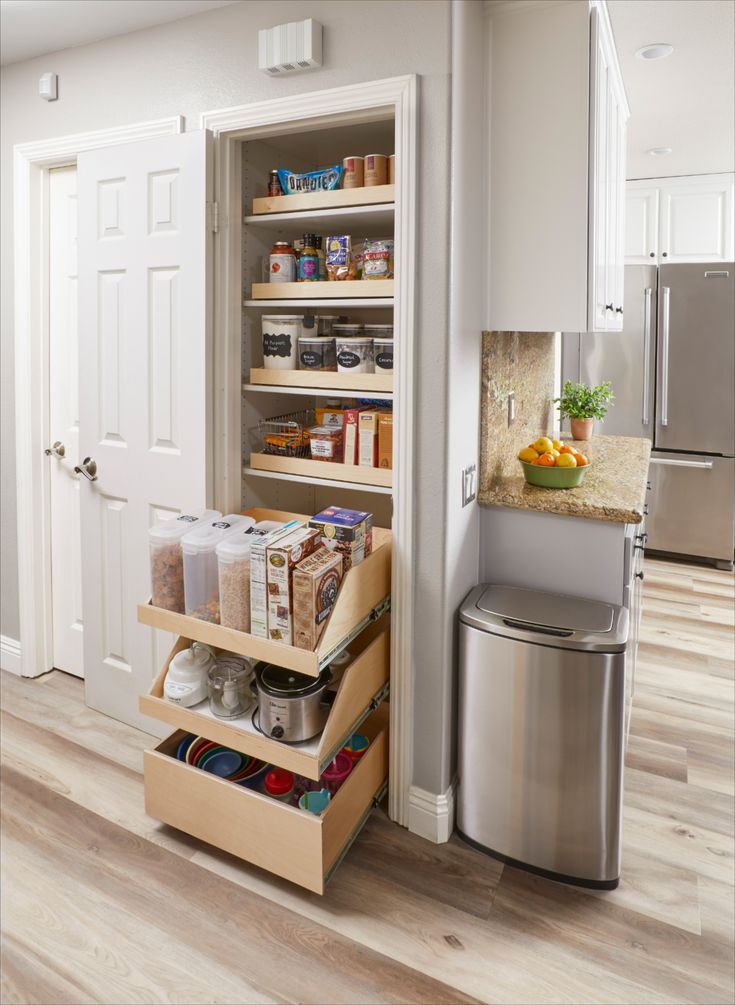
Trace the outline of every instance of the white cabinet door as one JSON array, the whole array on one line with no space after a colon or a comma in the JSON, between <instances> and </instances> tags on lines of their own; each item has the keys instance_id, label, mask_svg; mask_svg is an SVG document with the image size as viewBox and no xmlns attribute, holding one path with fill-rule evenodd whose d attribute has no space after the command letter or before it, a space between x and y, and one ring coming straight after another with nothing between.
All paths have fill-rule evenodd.
<instances>
[{"instance_id":1,"label":"white cabinet door","mask_svg":"<svg viewBox=\"0 0 735 1005\"><path fill-rule=\"evenodd\" d=\"M625 128L624 111L611 78L608 96L608 134L607 195L608 199L607 224L606 289L605 297L606 331L621 331L623 326L623 264L622 247L624 231L624 189L622 185L622 173L624 166L621 161L625 147Z\"/></svg>"},{"instance_id":2,"label":"white cabinet door","mask_svg":"<svg viewBox=\"0 0 735 1005\"><path fill-rule=\"evenodd\" d=\"M157 518L206 505L210 494L211 394L209 282L210 238L206 222L211 183L210 135L203 131L170 136L84 153L78 162L79 243L80 457L92 457L97 465L96 481L81 480L85 676L87 705L149 731L152 723L138 712L138 694L146 689L163 656L151 630L137 623L136 607L150 592L147 530Z\"/></svg>"},{"instance_id":3,"label":"white cabinet door","mask_svg":"<svg viewBox=\"0 0 735 1005\"><path fill-rule=\"evenodd\" d=\"M591 93L590 97L592 112L590 126L590 228L589 255L589 331L606 330L610 313L607 309L609 240L608 233L610 201L609 194L609 128L611 77L611 69L608 55L601 36L598 12L594 8L591 12L592 23L591 46Z\"/></svg>"},{"instance_id":4,"label":"white cabinet door","mask_svg":"<svg viewBox=\"0 0 735 1005\"><path fill-rule=\"evenodd\" d=\"M640 182L627 182L626 193L625 230L625 264L657 264L658 254L659 208L659 188L648 181Z\"/></svg>"},{"instance_id":5,"label":"white cabinet door","mask_svg":"<svg viewBox=\"0 0 735 1005\"><path fill-rule=\"evenodd\" d=\"M732 261L733 257L733 177L727 175L680 178L662 181L661 190L660 263Z\"/></svg>"}]
</instances>

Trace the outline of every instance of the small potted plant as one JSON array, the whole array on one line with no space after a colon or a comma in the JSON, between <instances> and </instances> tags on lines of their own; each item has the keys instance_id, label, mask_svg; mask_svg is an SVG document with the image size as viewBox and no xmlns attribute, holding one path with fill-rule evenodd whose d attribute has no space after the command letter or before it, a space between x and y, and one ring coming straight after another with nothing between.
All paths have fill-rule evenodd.
<instances>
[{"instance_id":1,"label":"small potted plant","mask_svg":"<svg viewBox=\"0 0 735 1005\"><path fill-rule=\"evenodd\" d=\"M608 406L615 401L611 381L590 387L583 383L574 384L571 380L566 380L563 387L561 397L554 399L562 418L569 417L572 437L576 440L587 440L591 439L594 419L603 420L608 410Z\"/></svg>"}]
</instances>

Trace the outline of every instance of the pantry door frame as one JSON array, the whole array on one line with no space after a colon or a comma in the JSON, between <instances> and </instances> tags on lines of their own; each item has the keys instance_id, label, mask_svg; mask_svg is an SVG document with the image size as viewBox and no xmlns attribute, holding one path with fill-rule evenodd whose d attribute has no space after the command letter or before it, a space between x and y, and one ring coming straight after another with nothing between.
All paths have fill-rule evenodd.
<instances>
[{"instance_id":1,"label":"pantry door frame","mask_svg":"<svg viewBox=\"0 0 735 1005\"><path fill-rule=\"evenodd\" d=\"M53 669L52 578L50 519L50 459L44 454L49 434L49 170L75 165L79 155L87 151L185 131L182 115L14 146L13 192L14 268L14 362L18 584L21 675L34 678Z\"/></svg>"},{"instance_id":2,"label":"pantry door frame","mask_svg":"<svg viewBox=\"0 0 735 1005\"><path fill-rule=\"evenodd\" d=\"M215 506L225 512L240 508L242 488L241 423L241 318L243 294L240 263L243 213L239 146L243 142L278 134L375 120L377 112L395 120L396 146L396 181L395 238L401 264L395 279L394 318L400 350L394 395L394 424L393 517L391 649L389 816L398 823L408 826L408 799L413 767L413 626L415 393L415 282L417 222L417 156L418 82L415 74L294 95L202 114L199 125L215 134L215 196L218 212L214 265L214 374L223 401L215 416Z\"/></svg>"}]
</instances>

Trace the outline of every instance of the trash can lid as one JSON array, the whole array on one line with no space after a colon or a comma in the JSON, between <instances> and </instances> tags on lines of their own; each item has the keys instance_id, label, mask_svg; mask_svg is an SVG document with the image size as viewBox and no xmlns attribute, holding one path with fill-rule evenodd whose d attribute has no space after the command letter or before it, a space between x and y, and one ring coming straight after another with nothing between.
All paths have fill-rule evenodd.
<instances>
[{"instance_id":1,"label":"trash can lid","mask_svg":"<svg viewBox=\"0 0 735 1005\"><path fill-rule=\"evenodd\" d=\"M497 635L546 645L592 651L615 652L624 651L627 641L629 619L627 610L619 606L591 600L546 592L494 584L485 584L477 587L470 593L460 609L460 619L462 623Z\"/></svg>"}]
</instances>

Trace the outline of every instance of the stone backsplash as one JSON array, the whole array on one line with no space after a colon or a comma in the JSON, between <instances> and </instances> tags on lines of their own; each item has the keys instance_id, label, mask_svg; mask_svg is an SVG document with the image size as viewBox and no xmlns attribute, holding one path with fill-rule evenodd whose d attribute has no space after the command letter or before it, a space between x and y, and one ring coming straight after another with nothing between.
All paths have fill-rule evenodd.
<instances>
[{"instance_id":1,"label":"stone backsplash","mask_svg":"<svg viewBox=\"0 0 735 1005\"><path fill-rule=\"evenodd\" d=\"M555 356L554 351L555 337L554 333L484 332L482 344L482 369L479 497L489 492L500 478L518 473L517 451L552 428L557 414L551 400L555 395ZM515 421L508 427L508 395L515 393Z\"/></svg>"}]
</instances>

